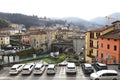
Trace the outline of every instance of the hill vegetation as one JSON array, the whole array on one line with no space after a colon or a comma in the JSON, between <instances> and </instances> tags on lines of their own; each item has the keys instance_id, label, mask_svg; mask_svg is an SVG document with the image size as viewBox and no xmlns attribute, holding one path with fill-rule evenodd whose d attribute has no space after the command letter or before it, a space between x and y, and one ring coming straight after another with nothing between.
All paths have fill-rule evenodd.
<instances>
[{"instance_id":1,"label":"hill vegetation","mask_svg":"<svg viewBox=\"0 0 120 80\"><path fill-rule=\"evenodd\" d=\"M56 24L65 24L65 21L59 20L55 20L49 19L45 17L44 18L40 18L34 15L32 16L25 15L16 13L1 13L0 11L0 18L3 19L4 19L11 22L12 23L23 24L27 27L34 26L44 26L48 27Z\"/></svg>"}]
</instances>

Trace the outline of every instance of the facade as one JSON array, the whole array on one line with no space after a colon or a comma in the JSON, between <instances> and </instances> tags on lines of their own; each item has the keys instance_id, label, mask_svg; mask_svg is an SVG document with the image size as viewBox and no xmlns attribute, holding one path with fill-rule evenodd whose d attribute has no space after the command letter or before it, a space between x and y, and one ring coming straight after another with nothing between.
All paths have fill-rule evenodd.
<instances>
[{"instance_id":1,"label":"facade","mask_svg":"<svg viewBox=\"0 0 120 80\"><path fill-rule=\"evenodd\" d=\"M96 60L98 52L98 38L99 36L107 33L113 30L114 30L114 26L110 26L108 27L109 26L105 27L93 30L89 31L86 32L85 41L86 42L85 49L85 58L87 62L92 62Z\"/></svg>"},{"instance_id":2,"label":"facade","mask_svg":"<svg viewBox=\"0 0 120 80\"><path fill-rule=\"evenodd\" d=\"M10 37L7 35L1 35L0 33L0 45L6 45L10 44Z\"/></svg>"},{"instance_id":3,"label":"facade","mask_svg":"<svg viewBox=\"0 0 120 80\"><path fill-rule=\"evenodd\" d=\"M23 45L30 45L30 35L28 34L23 34L21 37L22 46Z\"/></svg>"},{"instance_id":4,"label":"facade","mask_svg":"<svg viewBox=\"0 0 120 80\"><path fill-rule=\"evenodd\" d=\"M115 30L112 31L99 37L98 39L99 43L98 54L98 61L101 62L109 64L120 64L120 21L117 21L112 24L115 26Z\"/></svg>"},{"instance_id":5,"label":"facade","mask_svg":"<svg viewBox=\"0 0 120 80\"><path fill-rule=\"evenodd\" d=\"M40 32L31 33L30 36L30 42L32 47L36 49L41 49L45 50L47 47L46 42L47 44L46 40L47 42L47 33L43 31L38 31Z\"/></svg>"}]
</instances>

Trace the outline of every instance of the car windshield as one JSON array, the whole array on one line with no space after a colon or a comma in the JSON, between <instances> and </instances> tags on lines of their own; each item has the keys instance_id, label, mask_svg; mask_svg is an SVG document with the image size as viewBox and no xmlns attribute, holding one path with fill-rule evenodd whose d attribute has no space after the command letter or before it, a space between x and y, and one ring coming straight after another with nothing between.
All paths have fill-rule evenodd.
<instances>
[{"instance_id":1,"label":"car windshield","mask_svg":"<svg viewBox=\"0 0 120 80\"><path fill-rule=\"evenodd\" d=\"M26 68L25 68L22 70L30 70Z\"/></svg>"},{"instance_id":2,"label":"car windshield","mask_svg":"<svg viewBox=\"0 0 120 80\"><path fill-rule=\"evenodd\" d=\"M54 68L48 68L48 70L54 70Z\"/></svg>"},{"instance_id":3,"label":"car windshield","mask_svg":"<svg viewBox=\"0 0 120 80\"><path fill-rule=\"evenodd\" d=\"M75 67L68 67L68 69L75 69Z\"/></svg>"},{"instance_id":4,"label":"car windshield","mask_svg":"<svg viewBox=\"0 0 120 80\"><path fill-rule=\"evenodd\" d=\"M35 70L40 70L40 68L35 68Z\"/></svg>"},{"instance_id":5,"label":"car windshield","mask_svg":"<svg viewBox=\"0 0 120 80\"><path fill-rule=\"evenodd\" d=\"M92 67L87 67L84 69L92 69Z\"/></svg>"},{"instance_id":6,"label":"car windshield","mask_svg":"<svg viewBox=\"0 0 120 80\"><path fill-rule=\"evenodd\" d=\"M11 70L16 70L16 68L11 68Z\"/></svg>"}]
</instances>

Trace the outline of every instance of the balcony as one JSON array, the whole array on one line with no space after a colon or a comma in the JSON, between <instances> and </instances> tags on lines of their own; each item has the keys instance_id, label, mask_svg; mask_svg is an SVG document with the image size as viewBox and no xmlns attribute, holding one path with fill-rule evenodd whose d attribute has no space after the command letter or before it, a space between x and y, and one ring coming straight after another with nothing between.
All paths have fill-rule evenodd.
<instances>
[{"instance_id":1,"label":"balcony","mask_svg":"<svg viewBox=\"0 0 120 80\"><path fill-rule=\"evenodd\" d=\"M95 56L90 53L88 53L87 56L91 58L95 58Z\"/></svg>"}]
</instances>

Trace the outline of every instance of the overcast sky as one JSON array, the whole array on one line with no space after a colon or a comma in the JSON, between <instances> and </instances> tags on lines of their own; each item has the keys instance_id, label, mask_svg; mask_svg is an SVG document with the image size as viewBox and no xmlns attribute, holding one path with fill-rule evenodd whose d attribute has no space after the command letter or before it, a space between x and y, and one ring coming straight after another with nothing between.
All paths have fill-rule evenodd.
<instances>
[{"instance_id":1,"label":"overcast sky","mask_svg":"<svg viewBox=\"0 0 120 80\"><path fill-rule=\"evenodd\" d=\"M77 17L88 20L92 19L96 17L103 17L116 12L120 12L120 0L0 0L0 12L18 13L20 13L30 15L36 15L40 17L45 17L43 16L50 17L56 17L60 18L65 17Z\"/></svg>"}]
</instances>

